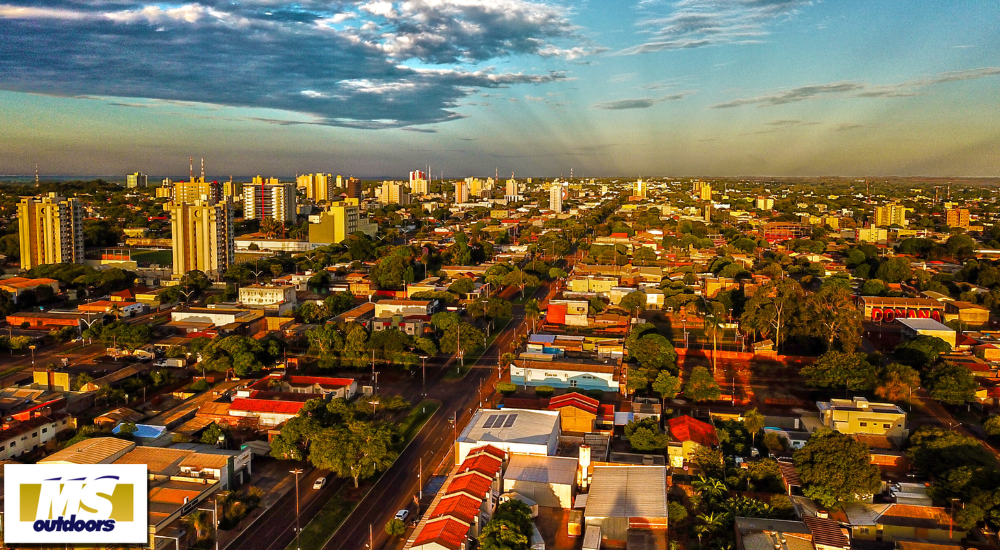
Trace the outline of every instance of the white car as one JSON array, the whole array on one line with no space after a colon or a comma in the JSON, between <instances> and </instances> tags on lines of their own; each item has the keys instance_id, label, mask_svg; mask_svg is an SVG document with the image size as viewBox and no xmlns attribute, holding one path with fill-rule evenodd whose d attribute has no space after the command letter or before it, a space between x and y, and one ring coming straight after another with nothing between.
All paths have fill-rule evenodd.
<instances>
[{"instance_id":1,"label":"white car","mask_svg":"<svg viewBox=\"0 0 1000 550\"><path fill-rule=\"evenodd\" d=\"M395 516L395 519L397 519L401 521L405 521L408 517L410 512L406 509L402 509L397 512Z\"/></svg>"},{"instance_id":2,"label":"white car","mask_svg":"<svg viewBox=\"0 0 1000 550\"><path fill-rule=\"evenodd\" d=\"M326 477L321 477L317 479L316 480L313 485L313 489L321 489L324 487L327 480Z\"/></svg>"}]
</instances>

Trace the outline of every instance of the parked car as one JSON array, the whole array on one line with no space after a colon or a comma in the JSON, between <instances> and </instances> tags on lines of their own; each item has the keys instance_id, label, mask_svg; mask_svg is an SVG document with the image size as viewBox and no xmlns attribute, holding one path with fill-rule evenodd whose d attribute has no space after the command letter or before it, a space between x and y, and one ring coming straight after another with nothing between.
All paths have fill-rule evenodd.
<instances>
[{"instance_id":1,"label":"parked car","mask_svg":"<svg viewBox=\"0 0 1000 550\"><path fill-rule=\"evenodd\" d=\"M402 509L397 512L395 516L395 519L397 519L401 521L405 521L408 517L410 512L406 509Z\"/></svg>"},{"instance_id":2,"label":"parked car","mask_svg":"<svg viewBox=\"0 0 1000 550\"><path fill-rule=\"evenodd\" d=\"M316 479L313 485L313 489L321 489L325 486L327 479L326 477L321 477L317 479Z\"/></svg>"}]
</instances>

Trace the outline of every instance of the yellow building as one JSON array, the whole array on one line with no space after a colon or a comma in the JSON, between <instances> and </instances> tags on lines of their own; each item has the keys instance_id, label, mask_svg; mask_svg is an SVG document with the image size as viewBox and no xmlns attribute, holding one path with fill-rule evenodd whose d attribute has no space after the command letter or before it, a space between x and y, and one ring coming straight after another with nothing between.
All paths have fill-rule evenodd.
<instances>
[{"instance_id":1,"label":"yellow building","mask_svg":"<svg viewBox=\"0 0 1000 550\"><path fill-rule=\"evenodd\" d=\"M30 269L38 265L61 263L83 263L84 255L84 241L82 225L83 209L79 201L74 198L64 198L50 192L47 197L23 198L18 206L19 231L22 269Z\"/></svg>"},{"instance_id":2,"label":"yellow building","mask_svg":"<svg viewBox=\"0 0 1000 550\"><path fill-rule=\"evenodd\" d=\"M903 227L907 226L906 213L914 210L906 207L894 202L875 208L875 226L881 227L885 227L893 225L897 225Z\"/></svg>"},{"instance_id":3,"label":"yellow building","mask_svg":"<svg viewBox=\"0 0 1000 550\"><path fill-rule=\"evenodd\" d=\"M315 202L330 201L334 199L335 195L334 181L331 177L331 175L318 173L319 174L306 174L298 176L296 180L296 184L297 188L304 189L307 197Z\"/></svg>"},{"instance_id":4,"label":"yellow building","mask_svg":"<svg viewBox=\"0 0 1000 550\"><path fill-rule=\"evenodd\" d=\"M774 206L774 199L767 197L756 197L756 209L761 210L772 210Z\"/></svg>"},{"instance_id":5,"label":"yellow building","mask_svg":"<svg viewBox=\"0 0 1000 550\"><path fill-rule=\"evenodd\" d=\"M642 179L638 179L633 185L632 197L647 198L648 188L648 183L643 181Z\"/></svg>"},{"instance_id":6,"label":"yellow building","mask_svg":"<svg viewBox=\"0 0 1000 550\"><path fill-rule=\"evenodd\" d=\"M360 231L370 236L376 236L378 225L370 222L367 217L360 216L359 199L348 199L331 205L328 210L321 215L321 219L319 223L309 225L309 243L340 243L350 234Z\"/></svg>"},{"instance_id":7,"label":"yellow building","mask_svg":"<svg viewBox=\"0 0 1000 550\"><path fill-rule=\"evenodd\" d=\"M382 204L389 204L410 205L410 195L402 184L394 182L387 181L382 184L379 200Z\"/></svg>"},{"instance_id":8,"label":"yellow building","mask_svg":"<svg viewBox=\"0 0 1000 550\"><path fill-rule=\"evenodd\" d=\"M219 186L217 182L206 182L203 176L186 181L175 182L173 186L173 194L172 198L174 203L178 203L193 204L197 201L202 201L208 204L214 204L219 202Z\"/></svg>"},{"instance_id":9,"label":"yellow building","mask_svg":"<svg viewBox=\"0 0 1000 550\"><path fill-rule=\"evenodd\" d=\"M127 175L127 188L146 187L148 183L148 179L146 175L139 172Z\"/></svg>"},{"instance_id":10,"label":"yellow building","mask_svg":"<svg viewBox=\"0 0 1000 550\"><path fill-rule=\"evenodd\" d=\"M699 191L699 198L702 200L708 201L712 200L712 190L711 185L706 183L706 184L702 185Z\"/></svg>"},{"instance_id":11,"label":"yellow building","mask_svg":"<svg viewBox=\"0 0 1000 550\"><path fill-rule=\"evenodd\" d=\"M970 215L968 209L955 208L947 210L946 224L950 227L958 227L968 229L970 225Z\"/></svg>"},{"instance_id":12,"label":"yellow building","mask_svg":"<svg viewBox=\"0 0 1000 550\"><path fill-rule=\"evenodd\" d=\"M162 198L173 199L173 186L171 183L169 186L167 185L162 186L155 189L155 198Z\"/></svg>"},{"instance_id":13,"label":"yellow building","mask_svg":"<svg viewBox=\"0 0 1000 550\"><path fill-rule=\"evenodd\" d=\"M884 436L901 441L907 437L908 433L906 426L906 414L900 407L891 403L869 402L865 397L856 397L852 399L831 399L830 401L817 403L823 425L839 432L854 435L873 435Z\"/></svg>"},{"instance_id":14,"label":"yellow building","mask_svg":"<svg viewBox=\"0 0 1000 550\"><path fill-rule=\"evenodd\" d=\"M198 200L194 204L180 203L167 203L164 208L171 216L173 259L173 276L178 279L191 270L201 270L211 277L221 275L234 261L235 256L233 211L231 206L227 201L220 204L208 204Z\"/></svg>"},{"instance_id":15,"label":"yellow building","mask_svg":"<svg viewBox=\"0 0 1000 550\"><path fill-rule=\"evenodd\" d=\"M578 277L567 280L567 289L572 292L591 293L607 293L619 284L619 279L615 277Z\"/></svg>"},{"instance_id":16,"label":"yellow building","mask_svg":"<svg viewBox=\"0 0 1000 550\"><path fill-rule=\"evenodd\" d=\"M455 203L460 204L467 203L469 199L470 193L469 186L466 181L459 181L455 183L455 197L454 199Z\"/></svg>"},{"instance_id":17,"label":"yellow building","mask_svg":"<svg viewBox=\"0 0 1000 550\"><path fill-rule=\"evenodd\" d=\"M231 201L235 201L242 198L242 185L235 182L230 181L222 183L222 196L229 199Z\"/></svg>"}]
</instances>

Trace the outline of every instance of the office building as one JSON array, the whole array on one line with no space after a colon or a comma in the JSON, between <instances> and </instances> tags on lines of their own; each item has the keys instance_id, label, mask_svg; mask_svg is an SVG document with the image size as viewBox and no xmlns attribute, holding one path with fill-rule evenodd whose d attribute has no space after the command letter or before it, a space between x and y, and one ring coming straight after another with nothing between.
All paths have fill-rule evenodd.
<instances>
[{"instance_id":1,"label":"office building","mask_svg":"<svg viewBox=\"0 0 1000 550\"><path fill-rule=\"evenodd\" d=\"M358 199L347 199L340 202L331 204L328 210L320 215L320 223L309 224L309 243L340 243L353 233L360 231L370 236L376 236L378 225L370 222L367 217L361 217Z\"/></svg>"},{"instance_id":2,"label":"office building","mask_svg":"<svg viewBox=\"0 0 1000 550\"><path fill-rule=\"evenodd\" d=\"M699 194L699 198L704 201L712 201L712 189L711 185L706 183L706 184L700 187Z\"/></svg>"},{"instance_id":3,"label":"office building","mask_svg":"<svg viewBox=\"0 0 1000 550\"><path fill-rule=\"evenodd\" d=\"M321 202L334 200L336 194L333 181L331 175L327 174L305 174L297 177L296 182L296 187L305 190L306 197L317 203Z\"/></svg>"},{"instance_id":4,"label":"office building","mask_svg":"<svg viewBox=\"0 0 1000 550\"><path fill-rule=\"evenodd\" d=\"M467 203L469 200L469 187L466 181L457 181L455 184L455 197L454 199L455 203L460 204Z\"/></svg>"},{"instance_id":5,"label":"office building","mask_svg":"<svg viewBox=\"0 0 1000 550\"><path fill-rule=\"evenodd\" d=\"M30 269L38 265L62 263L83 263L84 255L84 241L82 225L83 217L83 207L77 199L60 197L54 192L45 197L27 197L22 199L18 206L19 231L22 269Z\"/></svg>"},{"instance_id":6,"label":"office building","mask_svg":"<svg viewBox=\"0 0 1000 550\"><path fill-rule=\"evenodd\" d=\"M290 183L283 184L256 184L244 187L243 192L244 219L260 219L271 218L281 222L288 221L295 222L295 185Z\"/></svg>"},{"instance_id":7,"label":"office building","mask_svg":"<svg viewBox=\"0 0 1000 550\"><path fill-rule=\"evenodd\" d=\"M946 222L949 227L959 227L964 229L968 229L970 225L970 215L968 209L953 208L948 210L946 216Z\"/></svg>"},{"instance_id":8,"label":"office building","mask_svg":"<svg viewBox=\"0 0 1000 550\"><path fill-rule=\"evenodd\" d=\"M361 181L358 179L353 177L349 177L347 181L346 189L347 197L350 198L363 199L363 189ZM340 177L338 175L338 180Z\"/></svg>"},{"instance_id":9,"label":"office building","mask_svg":"<svg viewBox=\"0 0 1000 550\"><path fill-rule=\"evenodd\" d=\"M148 179L146 175L139 172L133 174L127 175L127 188L132 188L141 187L145 188L148 184Z\"/></svg>"},{"instance_id":10,"label":"office building","mask_svg":"<svg viewBox=\"0 0 1000 550\"><path fill-rule=\"evenodd\" d=\"M191 270L201 270L211 277L220 276L233 262L235 257L233 209L229 203L209 204L198 200L194 204L182 203L167 203L164 208L171 216L173 259L173 276L178 279Z\"/></svg>"},{"instance_id":11,"label":"office building","mask_svg":"<svg viewBox=\"0 0 1000 550\"><path fill-rule=\"evenodd\" d=\"M488 189L484 186L484 181L478 178L469 177L464 179L470 195L476 197L482 197L484 192Z\"/></svg>"},{"instance_id":12,"label":"office building","mask_svg":"<svg viewBox=\"0 0 1000 550\"><path fill-rule=\"evenodd\" d=\"M637 181L633 183L632 197L645 198L647 197L648 187L648 183L643 181L642 179L638 179Z\"/></svg>"},{"instance_id":13,"label":"office building","mask_svg":"<svg viewBox=\"0 0 1000 550\"><path fill-rule=\"evenodd\" d=\"M173 184L173 202L178 203L193 204L197 201L201 201L208 204L215 204L219 202L220 198L219 182L206 182L203 176L198 178L192 178L188 181L180 181Z\"/></svg>"},{"instance_id":14,"label":"office building","mask_svg":"<svg viewBox=\"0 0 1000 550\"><path fill-rule=\"evenodd\" d=\"M242 201L242 185L232 181L222 183L222 198L231 202L238 202Z\"/></svg>"},{"instance_id":15,"label":"office building","mask_svg":"<svg viewBox=\"0 0 1000 550\"><path fill-rule=\"evenodd\" d=\"M562 201L563 187L557 183L553 183L550 189L550 201L549 205L551 210L558 213L562 213Z\"/></svg>"},{"instance_id":16,"label":"office building","mask_svg":"<svg viewBox=\"0 0 1000 550\"><path fill-rule=\"evenodd\" d=\"M506 185L505 196L518 196L518 185L516 181L512 178L507 180Z\"/></svg>"},{"instance_id":17,"label":"office building","mask_svg":"<svg viewBox=\"0 0 1000 550\"><path fill-rule=\"evenodd\" d=\"M880 227L887 227L893 225L904 227L908 225L906 218L906 212L914 210L906 207L894 202L881 206L875 208L875 226Z\"/></svg>"},{"instance_id":18,"label":"office building","mask_svg":"<svg viewBox=\"0 0 1000 550\"><path fill-rule=\"evenodd\" d=\"M387 181L382 184L379 200L383 204L393 204L406 205L410 204L410 196L405 187L400 183Z\"/></svg>"}]
</instances>

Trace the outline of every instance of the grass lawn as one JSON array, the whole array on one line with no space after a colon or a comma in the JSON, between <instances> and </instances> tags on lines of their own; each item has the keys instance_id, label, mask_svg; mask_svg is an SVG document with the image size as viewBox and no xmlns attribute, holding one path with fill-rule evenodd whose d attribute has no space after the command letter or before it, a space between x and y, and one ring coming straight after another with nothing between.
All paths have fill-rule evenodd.
<instances>
[{"instance_id":1,"label":"grass lawn","mask_svg":"<svg viewBox=\"0 0 1000 550\"><path fill-rule=\"evenodd\" d=\"M155 263L164 266L172 265L173 255L172 250L147 250L145 251L133 252L131 256L133 261Z\"/></svg>"},{"instance_id":2,"label":"grass lawn","mask_svg":"<svg viewBox=\"0 0 1000 550\"><path fill-rule=\"evenodd\" d=\"M486 346L481 350L474 353L470 353L465 356L465 360L466 366L462 367L450 368L443 378L445 381L454 380L461 380L471 369L471 368L492 344L503 330L509 325L511 318L501 318L496 320L495 327L487 339Z\"/></svg>"},{"instance_id":3,"label":"grass lawn","mask_svg":"<svg viewBox=\"0 0 1000 550\"><path fill-rule=\"evenodd\" d=\"M336 533L343 523L381 477L380 473L379 475L363 482L356 490L350 480L331 498L323 508L303 529L301 535L301 550L320 550ZM401 452L419 432L440 406L441 402L434 400L424 400L417 404L399 424L401 438L397 449ZM293 539L286 550L295 550L296 544Z\"/></svg>"}]
</instances>

